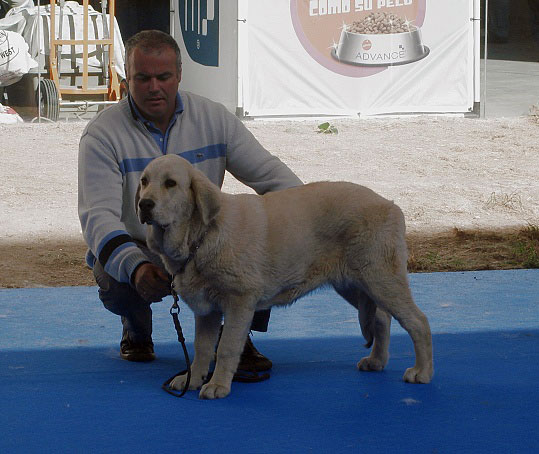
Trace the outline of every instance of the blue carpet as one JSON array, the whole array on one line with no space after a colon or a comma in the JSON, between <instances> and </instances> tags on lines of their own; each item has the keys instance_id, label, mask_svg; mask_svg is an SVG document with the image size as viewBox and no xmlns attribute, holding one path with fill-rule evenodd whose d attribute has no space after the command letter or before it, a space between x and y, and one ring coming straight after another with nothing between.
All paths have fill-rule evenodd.
<instances>
[{"instance_id":1,"label":"blue carpet","mask_svg":"<svg viewBox=\"0 0 539 454\"><path fill-rule=\"evenodd\" d=\"M354 366L365 353L355 311L331 290L322 290L285 309L274 309L268 334L254 334L257 347L275 362L270 381L254 384L233 383L232 394L222 401L200 401L194 391L179 400L161 391L159 384L185 366L168 311L172 299L167 298L163 304L154 305L154 339L158 360L149 364L126 363L117 356L121 329L118 318L101 307L94 288L79 287L0 290L0 453L94 452L135 453L171 452L190 453L234 452L257 453L349 452L384 453L537 452L539 416L539 270L454 273L416 274L409 276L416 301L429 318L433 334L436 373L430 385L412 385L401 382L402 372L414 362L412 342L399 326L393 323L389 365L382 373L360 373ZM193 315L183 305L180 317L192 353Z\"/></svg>"}]
</instances>

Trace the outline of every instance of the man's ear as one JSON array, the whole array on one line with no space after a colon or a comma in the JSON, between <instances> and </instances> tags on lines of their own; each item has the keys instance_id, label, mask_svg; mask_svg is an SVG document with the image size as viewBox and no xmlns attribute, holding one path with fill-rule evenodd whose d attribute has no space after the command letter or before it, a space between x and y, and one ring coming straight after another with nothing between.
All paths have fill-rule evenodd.
<instances>
[{"instance_id":1,"label":"man's ear","mask_svg":"<svg viewBox=\"0 0 539 454\"><path fill-rule=\"evenodd\" d=\"M191 174L191 188L194 195L196 208L200 215L204 225L208 225L216 216L220 210L220 189L215 185L204 175L195 169L194 170Z\"/></svg>"}]
</instances>

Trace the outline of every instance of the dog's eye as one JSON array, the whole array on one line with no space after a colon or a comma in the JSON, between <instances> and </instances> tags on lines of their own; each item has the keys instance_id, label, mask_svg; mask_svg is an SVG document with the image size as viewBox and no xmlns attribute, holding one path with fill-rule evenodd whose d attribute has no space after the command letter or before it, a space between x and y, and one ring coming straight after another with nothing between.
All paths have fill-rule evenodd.
<instances>
[{"instance_id":1,"label":"dog's eye","mask_svg":"<svg viewBox=\"0 0 539 454\"><path fill-rule=\"evenodd\" d=\"M142 177L140 181L140 182L142 186L146 186L148 183L148 181L146 177Z\"/></svg>"},{"instance_id":2,"label":"dog's eye","mask_svg":"<svg viewBox=\"0 0 539 454\"><path fill-rule=\"evenodd\" d=\"M176 186L176 181L175 181L171 179L166 179L164 184L166 188L171 188L175 186Z\"/></svg>"}]
</instances>

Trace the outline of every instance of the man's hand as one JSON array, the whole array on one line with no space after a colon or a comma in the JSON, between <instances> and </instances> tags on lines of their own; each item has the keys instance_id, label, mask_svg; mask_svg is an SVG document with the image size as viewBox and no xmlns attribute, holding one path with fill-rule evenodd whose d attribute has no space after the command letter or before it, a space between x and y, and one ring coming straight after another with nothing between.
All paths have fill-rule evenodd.
<instances>
[{"instance_id":1,"label":"man's hand","mask_svg":"<svg viewBox=\"0 0 539 454\"><path fill-rule=\"evenodd\" d=\"M159 267L151 263L144 263L136 269L134 280L134 286L139 295L147 302L158 302L162 300L162 298L170 294L170 277Z\"/></svg>"}]
</instances>

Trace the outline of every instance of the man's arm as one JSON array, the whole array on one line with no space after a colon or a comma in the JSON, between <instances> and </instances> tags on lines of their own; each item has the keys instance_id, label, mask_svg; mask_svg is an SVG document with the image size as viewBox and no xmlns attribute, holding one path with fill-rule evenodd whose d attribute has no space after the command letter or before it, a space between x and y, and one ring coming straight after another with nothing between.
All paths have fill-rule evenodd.
<instances>
[{"instance_id":1,"label":"man's arm","mask_svg":"<svg viewBox=\"0 0 539 454\"><path fill-rule=\"evenodd\" d=\"M129 283L133 272L137 266L148 259L140 249L136 246L122 221L122 199L123 195L121 171L112 151L103 143L96 138L85 132L80 140L79 149L78 176L78 211L84 238L95 258L99 260L106 272L120 282Z\"/></svg>"},{"instance_id":2,"label":"man's arm","mask_svg":"<svg viewBox=\"0 0 539 454\"><path fill-rule=\"evenodd\" d=\"M281 160L266 150L254 136L236 116L229 112L228 123L227 169L238 180L252 188L259 194L288 188L303 184L290 168L285 165Z\"/></svg>"}]
</instances>

